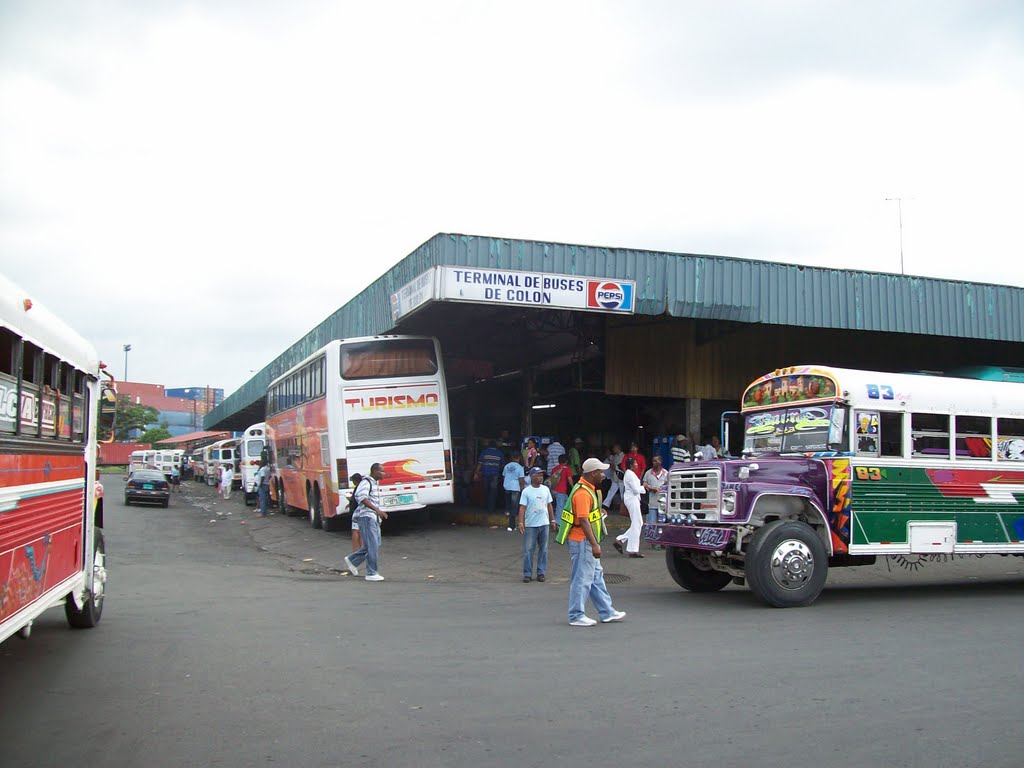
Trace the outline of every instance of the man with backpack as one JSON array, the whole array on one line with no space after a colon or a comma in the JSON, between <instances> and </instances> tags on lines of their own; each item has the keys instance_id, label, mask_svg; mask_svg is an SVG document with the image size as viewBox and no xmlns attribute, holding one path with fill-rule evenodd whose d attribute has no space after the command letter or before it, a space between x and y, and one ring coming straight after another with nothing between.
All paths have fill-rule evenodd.
<instances>
[{"instance_id":1,"label":"man with backpack","mask_svg":"<svg viewBox=\"0 0 1024 768\"><path fill-rule=\"evenodd\" d=\"M367 565L365 581L384 581L384 577L377 572L380 541L380 522L388 517L381 507L379 484L384 475L381 463L374 463L371 467L368 475L362 478L353 494L358 505L353 513L353 521L358 521L358 529L362 539L362 546L344 558L345 567L355 576L359 575L358 567L365 561Z\"/></svg>"},{"instance_id":2,"label":"man with backpack","mask_svg":"<svg viewBox=\"0 0 1024 768\"><path fill-rule=\"evenodd\" d=\"M583 464L581 481L573 488L565 509L561 511L560 526L556 539L557 543L568 544L572 563L570 584L568 616L569 624L575 627L588 627L599 623L585 614L585 605L588 597L598 612L602 623L618 622L625 618L625 612L615 610L606 586L602 567L600 542L603 536L601 493L597 489L609 465L589 457Z\"/></svg>"}]
</instances>

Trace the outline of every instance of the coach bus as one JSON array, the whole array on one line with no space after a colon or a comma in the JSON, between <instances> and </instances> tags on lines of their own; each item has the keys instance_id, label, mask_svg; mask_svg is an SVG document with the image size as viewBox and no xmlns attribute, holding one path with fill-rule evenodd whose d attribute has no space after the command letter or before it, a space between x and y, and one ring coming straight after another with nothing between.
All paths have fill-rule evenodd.
<instances>
[{"instance_id":1,"label":"coach bus","mask_svg":"<svg viewBox=\"0 0 1024 768\"><path fill-rule=\"evenodd\" d=\"M306 514L312 527L334 529L353 491L349 479L355 472L365 476L374 462L382 465L385 475L381 485L382 503L390 513L400 513L453 501L453 476L447 394L439 344L435 338L411 336L375 336L332 341L271 383L267 392L266 425L272 472L271 494L284 514Z\"/></svg>"},{"instance_id":2,"label":"coach bus","mask_svg":"<svg viewBox=\"0 0 1024 768\"><path fill-rule=\"evenodd\" d=\"M990 375L979 379L841 369L822 366L799 366L776 370L751 383L742 398L745 431L743 459L700 462L670 472L665 509L658 512L658 522L644 527L648 541L665 546L668 570L679 586L692 591L714 591L734 580L746 583L761 600L778 607L810 604L822 592L828 567L873 564L879 555L919 559L960 555L1024 555L1024 384Z\"/></svg>"},{"instance_id":3,"label":"coach bus","mask_svg":"<svg viewBox=\"0 0 1024 768\"><path fill-rule=\"evenodd\" d=\"M240 453L239 467L241 487L243 491L245 504L255 503L257 499L257 493L256 474L259 468L259 461L264 458L265 448L265 424L261 422L248 427L242 434L239 445Z\"/></svg>"},{"instance_id":4,"label":"coach bus","mask_svg":"<svg viewBox=\"0 0 1024 768\"><path fill-rule=\"evenodd\" d=\"M28 638L34 621L45 610L63 604L69 625L80 629L98 624L103 608L106 571L103 525L102 486L96 481L98 428L111 436L116 398L112 382L92 346L23 290L0 275L0 642L17 632Z\"/></svg>"}]
</instances>

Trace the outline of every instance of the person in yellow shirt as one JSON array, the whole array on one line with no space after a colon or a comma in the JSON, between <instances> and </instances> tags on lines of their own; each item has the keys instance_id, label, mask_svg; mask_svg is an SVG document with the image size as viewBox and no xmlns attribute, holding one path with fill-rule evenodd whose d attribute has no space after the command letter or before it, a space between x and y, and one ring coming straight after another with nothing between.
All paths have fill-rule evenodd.
<instances>
[{"instance_id":1,"label":"person in yellow shirt","mask_svg":"<svg viewBox=\"0 0 1024 768\"><path fill-rule=\"evenodd\" d=\"M594 458L590 458L583 462L581 479L571 492L571 514L564 517L558 539L568 545L572 564L569 595L568 619L571 626L585 627L599 623L585 614L585 607L588 597L598 612L601 622L606 623L621 621L626 616L625 612L615 610L606 586L602 567L600 542L603 537L602 506L599 488L604 472L610 466Z\"/></svg>"}]
</instances>

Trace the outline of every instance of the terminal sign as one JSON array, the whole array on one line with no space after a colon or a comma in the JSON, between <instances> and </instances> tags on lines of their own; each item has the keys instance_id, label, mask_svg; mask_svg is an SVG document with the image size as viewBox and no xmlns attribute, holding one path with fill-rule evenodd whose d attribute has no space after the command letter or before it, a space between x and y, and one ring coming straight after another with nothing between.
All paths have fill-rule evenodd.
<instances>
[{"instance_id":1,"label":"terminal sign","mask_svg":"<svg viewBox=\"0 0 1024 768\"><path fill-rule=\"evenodd\" d=\"M432 268L400 288L391 297L392 320L396 321L436 300L565 309L630 314L635 310L635 282L579 276L520 271L443 266Z\"/></svg>"},{"instance_id":2,"label":"terminal sign","mask_svg":"<svg viewBox=\"0 0 1024 768\"><path fill-rule=\"evenodd\" d=\"M635 282L591 278L587 277L507 270L478 269L455 267L443 267L440 298L448 300L558 308L623 313L632 313L634 309Z\"/></svg>"}]
</instances>

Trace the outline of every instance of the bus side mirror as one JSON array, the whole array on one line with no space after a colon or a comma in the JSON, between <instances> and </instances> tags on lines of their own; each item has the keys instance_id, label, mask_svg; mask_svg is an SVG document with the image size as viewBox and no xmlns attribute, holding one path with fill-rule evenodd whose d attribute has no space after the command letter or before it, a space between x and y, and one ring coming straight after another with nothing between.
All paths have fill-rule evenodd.
<instances>
[{"instance_id":1,"label":"bus side mirror","mask_svg":"<svg viewBox=\"0 0 1024 768\"><path fill-rule=\"evenodd\" d=\"M748 480L751 472L759 469L759 465L755 463L750 464L740 468L738 473L739 479L744 480Z\"/></svg>"},{"instance_id":2,"label":"bus side mirror","mask_svg":"<svg viewBox=\"0 0 1024 768\"><path fill-rule=\"evenodd\" d=\"M102 383L98 418L98 431L107 433L107 437L99 442L108 443L114 442L114 433L116 409L116 392L112 384Z\"/></svg>"}]
</instances>

